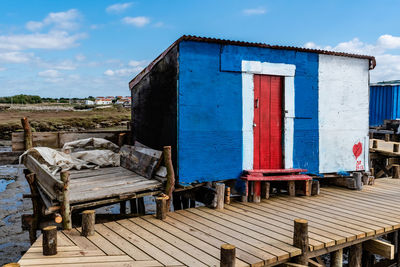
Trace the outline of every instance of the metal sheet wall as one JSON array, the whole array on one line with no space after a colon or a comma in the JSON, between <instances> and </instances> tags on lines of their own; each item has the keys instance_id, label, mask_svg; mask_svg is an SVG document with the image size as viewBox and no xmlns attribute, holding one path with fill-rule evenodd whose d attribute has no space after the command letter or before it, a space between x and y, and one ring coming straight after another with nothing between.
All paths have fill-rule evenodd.
<instances>
[{"instance_id":1,"label":"metal sheet wall","mask_svg":"<svg viewBox=\"0 0 400 267\"><path fill-rule=\"evenodd\" d=\"M377 126L382 125L385 119L395 119L400 118L400 103L399 99L400 95L400 85L389 85L385 86L370 86L370 126Z\"/></svg>"}]
</instances>

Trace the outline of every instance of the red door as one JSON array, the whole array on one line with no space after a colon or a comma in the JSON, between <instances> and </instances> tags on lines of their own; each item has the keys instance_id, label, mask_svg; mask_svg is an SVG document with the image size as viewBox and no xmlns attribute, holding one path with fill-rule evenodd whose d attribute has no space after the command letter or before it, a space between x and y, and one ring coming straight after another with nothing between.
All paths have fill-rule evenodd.
<instances>
[{"instance_id":1,"label":"red door","mask_svg":"<svg viewBox=\"0 0 400 267\"><path fill-rule=\"evenodd\" d=\"M254 152L253 169L282 169L283 162L282 155L282 78L278 76L258 75L254 75L254 122L253 126L254 142Z\"/></svg>"}]
</instances>

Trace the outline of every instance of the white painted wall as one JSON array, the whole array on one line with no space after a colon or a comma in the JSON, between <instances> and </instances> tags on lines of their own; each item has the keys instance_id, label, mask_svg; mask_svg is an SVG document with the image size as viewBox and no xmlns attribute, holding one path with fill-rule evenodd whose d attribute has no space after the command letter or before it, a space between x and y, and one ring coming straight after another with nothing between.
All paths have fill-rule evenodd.
<instances>
[{"instance_id":1,"label":"white painted wall","mask_svg":"<svg viewBox=\"0 0 400 267\"><path fill-rule=\"evenodd\" d=\"M368 153L369 107L369 61L366 59L362 59L325 55L320 54L319 57L319 164L319 173L326 173L344 171L356 171L357 162L353 152L353 146L359 142L362 144L362 153L358 158L358 165L363 169L368 169Z\"/></svg>"},{"instance_id":2,"label":"white painted wall","mask_svg":"<svg viewBox=\"0 0 400 267\"><path fill-rule=\"evenodd\" d=\"M294 87L295 65L278 63L272 63L256 61L242 61L242 105L243 123L242 127L243 135L243 169L253 169L254 144L253 135L254 107L254 74L259 74L280 76L284 77L285 112L284 124L284 153L285 155L284 168L293 168L293 149L294 119L295 109L294 102L295 92Z\"/></svg>"}]
</instances>

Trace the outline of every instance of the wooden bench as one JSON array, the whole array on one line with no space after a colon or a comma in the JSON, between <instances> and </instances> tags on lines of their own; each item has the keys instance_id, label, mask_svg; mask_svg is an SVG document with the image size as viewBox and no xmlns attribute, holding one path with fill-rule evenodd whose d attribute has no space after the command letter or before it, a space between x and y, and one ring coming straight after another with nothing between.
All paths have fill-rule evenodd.
<instances>
[{"instance_id":1,"label":"wooden bench","mask_svg":"<svg viewBox=\"0 0 400 267\"><path fill-rule=\"evenodd\" d=\"M245 183L246 187L245 190L244 201L248 200L250 195L254 203L255 202L260 202L262 198L268 199L270 190L270 182L287 182L288 187L287 188L290 196L296 196L296 185L301 188L298 192L306 196L311 196L311 182L312 178L310 176L300 173L308 171L304 169L261 169L257 170L247 170L243 171L243 175L241 178Z\"/></svg>"}]
</instances>

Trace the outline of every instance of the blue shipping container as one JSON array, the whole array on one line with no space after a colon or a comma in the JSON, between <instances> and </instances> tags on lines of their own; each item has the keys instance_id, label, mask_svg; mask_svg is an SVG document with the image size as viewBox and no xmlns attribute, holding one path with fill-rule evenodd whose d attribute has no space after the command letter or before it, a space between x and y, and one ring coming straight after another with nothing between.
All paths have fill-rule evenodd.
<instances>
[{"instance_id":1,"label":"blue shipping container","mask_svg":"<svg viewBox=\"0 0 400 267\"><path fill-rule=\"evenodd\" d=\"M400 118L400 100L399 102L400 94L400 82L397 81L392 83L388 82L384 82L370 85L370 126L378 126L383 125L384 120L394 120Z\"/></svg>"}]
</instances>

